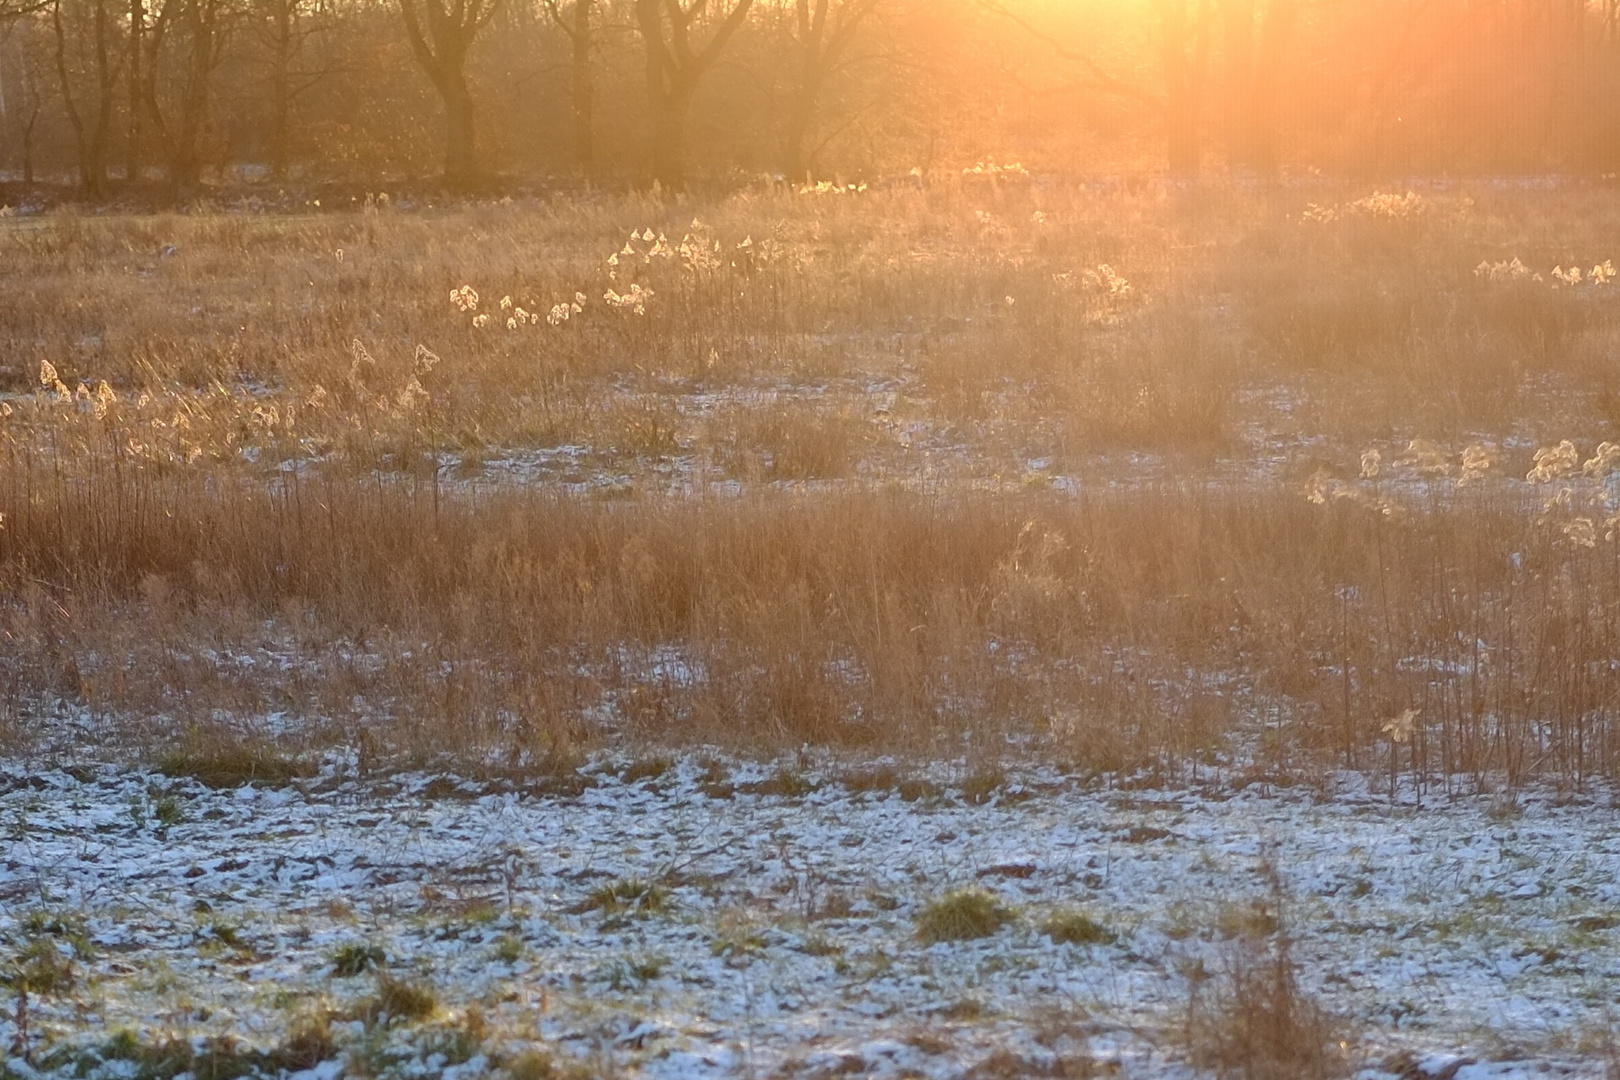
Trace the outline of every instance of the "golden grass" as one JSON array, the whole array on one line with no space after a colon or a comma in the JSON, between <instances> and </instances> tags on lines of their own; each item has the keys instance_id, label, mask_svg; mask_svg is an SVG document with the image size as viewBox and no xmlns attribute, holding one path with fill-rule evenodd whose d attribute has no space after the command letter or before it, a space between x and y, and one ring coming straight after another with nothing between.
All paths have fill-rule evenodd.
<instances>
[{"instance_id":1,"label":"golden grass","mask_svg":"<svg viewBox=\"0 0 1620 1080\"><path fill-rule=\"evenodd\" d=\"M1552 280L1552 267L1603 263L1620 237L1620 215L1581 191L1433 196L1422 213L1345 192L1331 221L1280 194L1030 189L936 190L841 198L743 194L700 205L637 198L320 217L49 218L6 223L0 313L0 678L0 727L22 743L54 701L88 709L132 745L191 753L299 755L329 745L524 767L608 738L774 748L812 743L995 757L1011 739L1081 769L1188 772L1233 749L1275 778L1346 764L1410 792L1543 777L1576 786L1620 768L1612 713L1619 548L1607 538L1612 465L1526 484L1532 446L1577 436L1581 460L1620 425L1620 375L1604 359L1615 344L1620 285ZM1543 279L1494 280L1474 268L1518 256ZM1382 448L1383 472L1358 477L1367 448Z\"/></svg>"}]
</instances>

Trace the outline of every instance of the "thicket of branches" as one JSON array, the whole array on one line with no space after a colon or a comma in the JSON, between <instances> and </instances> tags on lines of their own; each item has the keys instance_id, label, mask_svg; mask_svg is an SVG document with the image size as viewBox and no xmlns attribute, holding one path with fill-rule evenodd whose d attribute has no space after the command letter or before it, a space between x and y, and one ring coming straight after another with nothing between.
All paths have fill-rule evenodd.
<instances>
[{"instance_id":1,"label":"thicket of branches","mask_svg":"<svg viewBox=\"0 0 1620 1080\"><path fill-rule=\"evenodd\" d=\"M616 184L772 173L797 181L1018 162L1032 169L1088 170L1233 168L1265 174L1289 167L1368 172L1616 170L1620 158L1620 0L0 0L0 171L11 181L74 182L96 198L134 180L187 192L206 182L436 181L473 189L497 179L568 175Z\"/></svg>"}]
</instances>

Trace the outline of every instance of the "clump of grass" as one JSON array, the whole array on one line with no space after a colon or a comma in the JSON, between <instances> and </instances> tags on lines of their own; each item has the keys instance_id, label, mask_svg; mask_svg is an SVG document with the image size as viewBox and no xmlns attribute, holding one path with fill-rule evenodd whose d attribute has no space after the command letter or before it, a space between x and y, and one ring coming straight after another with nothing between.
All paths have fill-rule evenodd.
<instances>
[{"instance_id":1,"label":"clump of grass","mask_svg":"<svg viewBox=\"0 0 1620 1080\"><path fill-rule=\"evenodd\" d=\"M964 780L961 790L962 798L971 804L980 805L990 801L1007 783L1007 773L998 765L986 765L978 768Z\"/></svg>"},{"instance_id":2,"label":"clump of grass","mask_svg":"<svg viewBox=\"0 0 1620 1080\"><path fill-rule=\"evenodd\" d=\"M851 794L877 795L893 793L910 802L939 796L942 792L938 785L924 778L903 773L893 765L883 764L847 772L839 779Z\"/></svg>"},{"instance_id":3,"label":"clump of grass","mask_svg":"<svg viewBox=\"0 0 1620 1080\"><path fill-rule=\"evenodd\" d=\"M210 788L227 789L252 784L273 787L285 786L310 771L305 764L269 746L261 744L233 744L221 742L173 749L159 760L158 768L164 775L175 778L192 778Z\"/></svg>"},{"instance_id":4,"label":"clump of grass","mask_svg":"<svg viewBox=\"0 0 1620 1080\"><path fill-rule=\"evenodd\" d=\"M1326 1080L1344 1073L1344 1063L1337 1051L1339 1041L1331 1016L1300 987L1285 910L1283 885L1275 867L1268 862L1263 869L1271 887L1266 917L1253 920L1250 931L1228 943L1216 972L1211 975L1201 963L1192 967L1184 1036L1194 1066L1245 1080Z\"/></svg>"},{"instance_id":5,"label":"clump of grass","mask_svg":"<svg viewBox=\"0 0 1620 1080\"><path fill-rule=\"evenodd\" d=\"M1069 943L1086 945L1114 943L1119 937L1113 930L1082 911L1070 909L1053 912L1041 923L1041 932L1057 944Z\"/></svg>"},{"instance_id":6,"label":"clump of grass","mask_svg":"<svg viewBox=\"0 0 1620 1080\"><path fill-rule=\"evenodd\" d=\"M337 1056L338 1048L330 1027L331 1014L323 1011L295 1022L283 1042L267 1048L256 1048L229 1036L214 1036L197 1040L168 1038L149 1043L128 1029L119 1030L87 1054L81 1065L90 1069L109 1062L129 1063L143 1080L169 1080L187 1073L199 1080L221 1080L310 1069Z\"/></svg>"},{"instance_id":7,"label":"clump of grass","mask_svg":"<svg viewBox=\"0 0 1620 1080\"><path fill-rule=\"evenodd\" d=\"M254 947L244 934L241 926L223 919L216 918L210 920L203 926L199 928L198 935L203 945L211 951L229 950L238 954L249 956L255 953Z\"/></svg>"},{"instance_id":8,"label":"clump of grass","mask_svg":"<svg viewBox=\"0 0 1620 1080\"><path fill-rule=\"evenodd\" d=\"M917 919L917 933L922 940L929 943L978 939L991 936L1012 922L1017 914L993 893L983 889L972 888L955 891L929 902Z\"/></svg>"},{"instance_id":9,"label":"clump of grass","mask_svg":"<svg viewBox=\"0 0 1620 1080\"><path fill-rule=\"evenodd\" d=\"M511 1080L592 1080L598 1074L582 1061L559 1061L556 1055L543 1049L527 1048L506 1059L497 1062Z\"/></svg>"},{"instance_id":10,"label":"clump of grass","mask_svg":"<svg viewBox=\"0 0 1620 1080\"><path fill-rule=\"evenodd\" d=\"M605 974L609 987L615 991L639 988L660 977L668 965L667 958L652 954L631 954L614 961L606 967Z\"/></svg>"},{"instance_id":11,"label":"clump of grass","mask_svg":"<svg viewBox=\"0 0 1620 1080\"><path fill-rule=\"evenodd\" d=\"M756 957L764 953L769 943L764 931L744 918L728 916L722 922L710 943L710 954L723 959L731 966L746 966Z\"/></svg>"},{"instance_id":12,"label":"clump of grass","mask_svg":"<svg viewBox=\"0 0 1620 1080\"><path fill-rule=\"evenodd\" d=\"M442 1022L419 1037L426 1056L443 1058L446 1064L451 1066L463 1064L482 1052L488 1033L487 1021L481 1009L475 1006L460 1017L448 1022Z\"/></svg>"},{"instance_id":13,"label":"clump of grass","mask_svg":"<svg viewBox=\"0 0 1620 1080\"><path fill-rule=\"evenodd\" d=\"M0 984L13 996L12 1019L15 1028L14 1049L28 1061L32 1057L31 1006L35 998L59 998L73 992L80 984L80 965L94 957L94 951L84 921L74 914L37 910L27 914L21 921L22 939L0 962Z\"/></svg>"},{"instance_id":14,"label":"clump of grass","mask_svg":"<svg viewBox=\"0 0 1620 1080\"><path fill-rule=\"evenodd\" d=\"M507 1076L514 1080L554 1080L560 1074L554 1058L551 1054L541 1050L527 1049L506 1060L503 1064Z\"/></svg>"},{"instance_id":15,"label":"clump of grass","mask_svg":"<svg viewBox=\"0 0 1620 1080\"><path fill-rule=\"evenodd\" d=\"M724 762L711 758L699 759L698 765L700 769L698 779L699 788L708 798L722 800L733 798L736 792L736 785L730 781L730 770Z\"/></svg>"},{"instance_id":16,"label":"clump of grass","mask_svg":"<svg viewBox=\"0 0 1620 1080\"><path fill-rule=\"evenodd\" d=\"M158 823L165 827L173 827L184 823L186 819L184 804L174 795L164 795L157 800L153 808L153 816Z\"/></svg>"},{"instance_id":17,"label":"clump of grass","mask_svg":"<svg viewBox=\"0 0 1620 1080\"><path fill-rule=\"evenodd\" d=\"M666 755L655 755L636 759L623 767L620 773L620 779L626 784L634 784L646 780L659 780L672 771L675 766L674 760Z\"/></svg>"},{"instance_id":18,"label":"clump of grass","mask_svg":"<svg viewBox=\"0 0 1620 1080\"><path fill-rule=\"evenodd\" d=\"M787 798L801 798L817 790L817 783L798 770L790 766L781 766L769 778L755 783L744 785L738 788L746 793Z\"/></svg>"},{"instance_id":19,"label":"clump of grass","mask_svg":"<svg viewBox=\"0 0 1620 1080\"><path fill-rule=\"evenodd\" d=\"M373 969L379 969L386 965L387 959L385 951L378 945L359 942L350 942L340 946L333 952L330 958L333 975L337 977L352 977Z\"/></svg>"},{"instance_id":20,"label":"clump of grass","mask_svg":"<svg viewBox=\"0 0 1620 1080\"><path fill-rule=\"evenodd\" d=\"M909 802L915 802L927 799L937 798L943 793L939 785L929 780L917 778L902 779L897 790L903 800Z\"/></svg>"},{"instance_id":21,"label":"clump of grass","mask_svg":"<svg viewBox=\"0 0 1620 1080\"><path fill-rule=\"evenodd\" d=\"M370 1024L420 1021L430 1017L438 1008L437 997L431 986L423 982L406 979L384 972L378 974L375 992L354 1010L352 1015Z\"/></svg>"},{"instance_id":22,"label":"clump of grass","mask_svg":"<svg viewBox=\"0 0 1620 1080\"><path fill-rule=\"evenodd\" d=\"M295 1072L312 1068L337 1056L338 1048L331 1027L332 1013L325 1008L294 1020L285 1039L269 1052L267 1064L274 1069Z\"/></svg>"},{"instance_id":23,"label":"clump of grass","mask_svg":"<svg viewBox=\"0 0 1620 1080\"><path fill-rule=\"evenodd\" d=\"M496 960L509 965L517 963L524 955L526 951L526 946L521 936L511 933L503 935L497 942L493 950L493 955Z\"/></svg>"},{"instance_id":24,"label":"clump of grass","mask_svg":"<svg viewBox=\"0 0 1620 1080\"><path fill-rule=\"evenodd\" d=\"M169 1080L182 1074L224 1080L256 1074L267 1065L274 1067L269 1055L228 1036L210 1037L195 1041L170 1037L153 1043L144 1042L132 1032L124 1030L116 1033L98 1049L97 1055L101 1060L133 1063L137 1067L139 1076L153 1080Z\"/></svg>"},{"instance_id":25,"label":"clump of grass","mask_svg":"<svg viewBox=\"0 0 1620 1080\"><path fill-rule=\"evenodd\" d=\"M897 790L901 782L901 776L896 767L891 764L882 764L845 772L840 779L843 785L851 794L886 794Z\"/></svg>"},{"instance_id":26,"label":"clump of grass","mask_svg":"<svg viewBox=\"0 0 1620 1080\"><path fill-rule=\"evenodd\" d=\"M652 914L664 911L669 903L669 891L662 886L644 879L631 877L617 879L599 886L591 891L582 903L573 908L576 914L599 910L611 915L625 913Z\"/></svg>"}]
</instances>

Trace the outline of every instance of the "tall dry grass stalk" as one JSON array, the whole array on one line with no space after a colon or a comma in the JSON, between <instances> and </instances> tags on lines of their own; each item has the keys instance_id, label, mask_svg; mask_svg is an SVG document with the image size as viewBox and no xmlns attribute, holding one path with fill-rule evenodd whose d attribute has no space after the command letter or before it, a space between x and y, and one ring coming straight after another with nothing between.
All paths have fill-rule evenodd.
<instances>
[{"instance_id":1,"label":"tall dry grass stalk","mask_svg":"<svg viewBox=\"0 0 1620 1080\"><path fill-rule=\"evenodd\" d=\"M420 481L289 470L271 484L203 469L138 469L118 454L44 462L12 453L0 489L4 672L13 700L59 696L110 717L147 718L164 732L280 714L320 718L342 730L372 723L401 745L521 755L536 746L621 732L655 740L701 739L753 745L844 744L954 752L1019 736L1090 769L1190 768L1227 740L1248 738L1277 764L1330 762L1391 773L1415 795L1472 780L1553 778L1572 785L1617 773L1615 634L1620 568L1614 545L1580 546L1511 497L1460 490L1447 505L1385 512L1343 498L1317 507L1295 491L1240 491L1181 485L1084 495L791 492L611 501L531 490L439 491Z\"/></svg>"}]
</instances>

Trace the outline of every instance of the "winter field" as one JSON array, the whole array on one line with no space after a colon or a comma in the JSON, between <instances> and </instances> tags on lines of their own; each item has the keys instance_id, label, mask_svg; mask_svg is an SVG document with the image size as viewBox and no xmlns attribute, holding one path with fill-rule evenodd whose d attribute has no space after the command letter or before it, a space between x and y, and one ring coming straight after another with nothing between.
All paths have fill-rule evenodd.
<instances>
[{"instance_id":1,"label":"winter field","mask_svg":"<svg viewBox=\"0 0 1620 1080\"><path fill-rule=\"evenodd\" d=\"M945 181L672 198L580 194L449 205L404 193L211 206L161 217L15 207L0 214L0 1033L15 1076L883 1076L1612 1077L1618 1068L1620 889L1612 791L1620 770L1620 280L1616 189L1598 182L1236 186L1068 182L983 165Z\"/></svg>"},{"instance_id":2,"label":"winter field","mask_svg":"<svg viewBox=\"0 0 1620 1080\"><path fill-rule=\"evenodd\" d=\"M1466 798L1423 807L1371 795L1357 776L1332 776L1326 790L1279 789L1223 775L1173 789L1094 789L1047 770L1009 777L936 768L912 775L875 765L841 770L644 759L586 769L562 792L415 773L369 783L338 762L298 786L221 789L121 768L9 772L3 805L10 847L0 884L21 969L59 980L27 1001L33 1067L13 1058L14 1074L236 1076L253 1070L305 1075L975 1076L1184 1076L1205 1069L1313 1075L1602 1076L1612 1066L1620 848L1608 802Z\"/></svg>"}]
</instances>

